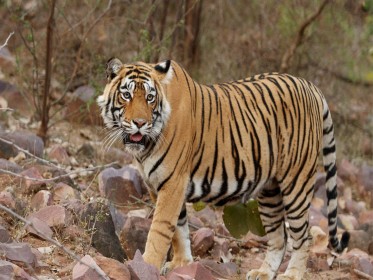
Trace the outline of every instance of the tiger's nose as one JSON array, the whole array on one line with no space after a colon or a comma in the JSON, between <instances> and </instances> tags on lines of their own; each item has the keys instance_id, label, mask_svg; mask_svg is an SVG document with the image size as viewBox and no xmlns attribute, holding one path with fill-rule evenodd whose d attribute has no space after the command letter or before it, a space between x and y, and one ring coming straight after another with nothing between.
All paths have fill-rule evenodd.
<instances>
[{"instance_id":1,"label":"tiger's nose","mask_svg":"<svg viewBox=\"0 0 373 280\"><path fill-rule=\"evenodd\" d=\"M144 125L146 124L146 120L145 119L137 118L138 119L134 119L133 122L138 128L140 128Z\"/></svg>"}]
</instances>

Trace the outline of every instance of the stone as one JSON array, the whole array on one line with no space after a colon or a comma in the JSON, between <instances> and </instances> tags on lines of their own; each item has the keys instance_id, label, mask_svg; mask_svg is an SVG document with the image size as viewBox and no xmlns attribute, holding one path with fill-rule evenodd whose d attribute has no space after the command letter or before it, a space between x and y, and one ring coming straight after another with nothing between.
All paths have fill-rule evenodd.
<instances>
[{"instance_id":1,"label":"stone","mask_svg":"<svg viewBox=\"0 0 373 280\"><path fill-rule=\"evenodd\" d=\"M372 196L373 192L373 166L370 166L364 163L361 168L360 170L360 174L359 178L361 183L364 187L366 191L371 193Z\"/></svg>"},{"instance_id":2,"label":"stone","mask_svg":"<svg viewBox=\"0 0 373 280\"><path fill-rule=\"evenodd\" d=\"M151 280L156 280L160 279L160 273L158 269L152 265L149 264L144 261L142 256L139 250L137 250L133 258L133 260L127 262L127 265L131 275L131 280L144 280L142 279Z\"/></svg>"},{"instance_id":3,"label":"stone","mask_svg":"<svg viewBox=\"0 0 373 280\"><path fill-rule=\"evenodd\" d=\"M14 198L12 193L7 191L4 191L0 192L0 204L11 209L15 209L16 205L16 202Z\"/></svg>"},{"instance_id":4,"label":"stone","mask_svg":"<svg viewBox=\"0 0 373 280\"><path fill-rule=\"evenodd\" d=\"M96 156L96 151L94 147L90 144L89 143L85 143L78 149L77 154L89 159L94 159Z\"/></svg>"},{"instance_id":5,"label":"stone","mask_svg":"<svg viewBox=\"0 0 373 280\"><path fill-rule=\"evenodd\" d=\"M72 241L79 240L83 238L85 237L83 236L88 236L86 231L82 228L76 225L69 225L65 228L64 229L64 238L69 240Z\"/></svg>"},{"instance_id":6,"label":"stone","mask_svg":"<svg viewBox=\"0 0 373 280\"><path fill-rule=\"evenodd\" d=\"M224 263L217 263L216 261L207 259L202 259L198 262L201 264L207 269L210 271L213 276L219 279L235 279L238 273L239 269L239 268L236 263L232 262Z\"/></svg>"},{"instance_id":7,"label":"stone","mask_svg":"<svg viewBox=\"0 0 373 280\"><path fill-rule=\"evenodd\" d=\"M75 280L86 280L96 279L100 279L104 278L100 275L105 275L105 273L97 264L91 256L87 255L86 255L81 259L85 264L83 264L79 262L74 266L72 274L72 279ZM107 277L103 279L105 279L109 280L109 278ZM85 265L86 264L90 265L89 266Z\"/></svg>"},{"instance_id":8,"label":"stone","mask_svg":"<svg viewBox=\"0 0 373 280\"><path fill-rule=\"evenodd\" d=\"M28 216L28 219L35 217L43 221L50 227L58 227L66 225L66 209L63 207L59 205L52 205L43 208L33 213Z\"/></svg>"},{"instance_id":9,"label":"stone","mask_svg":"<svg viewBox=\"0 0 373 280\"><path fill-rule=\"evenodd\" d=\"M19 243L14 242L10 243L0 243L0 255L4 256L7 259L11 261L16 261L21 262L34 268L37 262L37 261L36 257L32 251L30 245L26 243Z\"/></svg>"},{"instance_id":10,"label":"stone","mask_svg":"<svg viewBox=\"0 0 373 280\"><path fill-rule=\"evenodd\" d=\"M357 248L366 252L368 252L369 244L370 244L372 235L370 235L367 231L361 230L351 230L353 231L349 231L350 235L350 239L348 247L350 249Z\"/></svg>"},{"instance_id":11,"label":"stone","mask_svg":"<svg viewBox=\"0 0 373 280\"><path fill-rule=\"evenodd\" d=\"M0 225L0 243L12 243L13 240L8 231L4 226Z\"/></svg>"},{"instance_id":12,"label":"stone","mask_svg":"<svg viewBox=\"0 0 373 280\"><path fill-rule=\"evenodd\" d=\"M318 210L311 204L310 210L309 213L309 219L310 227L315 226L317 226L321 228L324 232L328 232L328 221L326 217L322 214L320 210Z\"/></svg>"},{"instance_id":13,"label":"stone","mask_svg":"<svg viewBox=\"0 0 373 280\"><path fill-rule=\"evenodd\" d=\"M78 196L75 190L70 186L62 182L58 182L53 188L53 200L58 202L59 201L63 201L75 198L78 198Z\"/></svg>"},{"instance_id":14,"label":"stone","mask_svg":"<svg viewBox=\"0 0 373 280\"><path fill-rule=\"evenodd\" d=\"M373 210L369 210L367 211L361 212L359 216L358 220L360 224L373 224Z\"/></svg>"},{"instance_id":15,"label":"stone","mask_svg":"<svg viewBox=\"0 0 373 280\"><path fill-rule=\"evenodd\" d=\"M152 220L138 217L128 217L119 236L120 241L126 254L130 259L133 258L138 249L142 254L145 250L145 246L148 234L151 225L151 221Z\"/></svg>"},{"instance_id":16,"label":"stone","mask_svg":"<svg viewBox=\"0 0 373 280\"><path fill-rule=\"evenodd\" d=\"M338 176L343 180L347 180L351 182L356 182L359 171L359 170L356 166L346 159L342 159L340 163L338 164L337 168Z\"/></svg>"},{"instance_id":17,"label":"stone","mask_svg":"<svg viewBox=\"0 0 373 280\"><path fill-rule=\"evenodd\" d=\"M46 222L36 217L29 217L27 220L32 223L33 226L29 226L26 228L28 232L38 236L43 239L48 239L52 238L53 234L53 232Z\"/></svg>"},{"instance_id":18,"label":"stone","mask_svg":"<svg viewBox=\"0 0 373 280\"><path fill-rule=\"evenodd\" d=\"M52 204L52 195L50 191L46 190L40 190L33 196L30 202L30 205L31 209L35 210L39 210L44 207L49 206Z\"/></svg>"},{"instance_id":19,"label":"stone","mask_svg":"<svg viewBox=\"0 0 373 280\"><path fill-rule=\"evenodd\" d=\"M74 181L68 176L60 177L67 174L67 172L63 169L48 165L38 164L32 164L32 167L36 168L39 172L39 173L43 175L44 178L50 178L61 177L59 178L54 180L54 183L58 183L61 182L66 183L66 184L71 186L74 185Z\"/></svg>"},{"instance_id":20,"label":"stone","mask_svg":"<svg viewBox=\"0 0 373 280\"><path fill-rule=\"evenodd\" d=\"M0 170L0 174L4 174L3 173L1 170L5 170L10 171L14 173L18 173L22 172L23 168L19 166L19 165L15 163L2 158L0 158ZM0 139L0 143L1 145L3 144Z\"/></svg>"},{"instance_id":21,"label":"stone","mask_svg":"<svg viewBox=\"0 0 373 280\"><path fill-rule=\"evenodd\" d=\"M69 165L71 164L69 155L68 154L65 148L60 145L56 144L58 145L53 145L50 149L48 153L48 157L52 160L64 165Z\"/></svg>"},{"instance_id":22,"label":"stone","mask_svg":"<svg viewBox=\"0 0 373 280\"><path fill-rule=\"evenodd\" d=\"M213 259L219 262L228 263L232 258L232 254L230 253L230 249L229 242L227 239L214 236L213 240L214 242L213 246L211 250L211 255Z\"/></svg>"},{"instance_id":23,"label":"stone","mask_svg":"<svg viewBox=\"0 0 373 280\"><path fill-rule=\"evenodd\" d=\"M71 122L90 125L97 125L102 123L100 115L100 110L97 105L95 101L95 90L93 87L86 85L78 87L73 93L71 100L68 104L65 113L65 119Z\"/></svg>"},{"instance_id":24,"label":"stone","mask_svg":"<svg viewBox=\"0 0 373 280\"><path fill-rule=\"evenodd\" d=\"M21 183L23 190L21 191L25 194L29 194L34 193L38 191L46 185L45 182L27 179L22 179L22 183ZM21 172L20 175L22 175L29 178L36 179L41 180L39 179L44 179L43 177L37 168L33 167L31 167Z\"/></svg>"},{"instance_id":25,"label":"stone","mask_svg":"<svg viewBox=\"0 0 373 280\"><path fill-rule=\"evenodd\" d=\"M193 236L192 241L192 250L194 254L194 255L202 257L206 254L209 249L211 249L214 244L214 232L209 228L201 228L196 231Z\"/></svg>"},{"instance_id":26,"label":"stone","mask_svg":"<svg viewBox=\"0 0 373 280\"><path fill-rule=\"evenodd\" d=\"M118 261L110 258L105 258L107 257L97 255L94 259L100 268L109 276L110 280L131 280L131 275L129 270L127 266L121 262Z\"/></svg>"},{"instance_id":27,"label":"stone","mask_svg":"<svg viewBox=\"0 0 373 280\"><path fill-rule=\"evenodd\" d=\"M22 131L8 132L10 133L0 131L0 137L15 144L24 149L30 152L30 153L39 157L43 157L44 144L41 138L32 133L28 131ZM10 159L8 158L13 157L18 156L19 150L13 146L9 144L2 142L0 146L0 158Z\"/></svg>"},{"instance_id":28,"label":"stone","mask_svg":"<svg viewBox=\"0 0 373 280\"><path fill-rule=\"evenodd\" d=\"M120 149L113 147L112 147L107 150L105 149L100 149L101 153L100 152L100 157L103 159L104 163L118 162L122 166L131 164L133 162L133 158L131 154L127 153L124 149Z\"/></svg>"},{"instance_id":29,"label":"stone","mask_svg":"<svg viewBox=\"0 0 373 280\"><path fill-rule=\"evenodd\" d=\"M359 223L355 217L356 216L344 214L339 214L338 217L340 221L344 227L345 230L350 231L358 228L359 224Z\"/></svg>"},{"instance_id":30,"label":"stone","mask_svg":"<svg viewBox=\"0 0 373 280\"><path fill-rule=\"evenodd\" d=\"M99 188L101 196L106 198L118 206L124 206L129 204L127 203L136 202L131 196L137 198L141 198L142 194L142 186L143 182L141 177L137 169L131 166L126 166L120 169L115 169L111 167L104 170L100 173L98 178L99 182Z\"/></svg>"},{"instance_id":31,"label":"stone","mask_svg":"<svg viewBox=\"0 0 373 280\"><path fill-rule=\"evenodd\" d=\"M193 214L197 217L203 222L205 226L207 226L211 228L215 228L217 221L216 213L207 205L203 210L196 212Z\"/></svg>"},{"instance_id":32,"label":"stone","mask_svg":"<svg viewBox=\"0 0 373 280\"><path fill-rule=\"evenodd\" d=\"M179 267L170 272L167 276L167 280L173 280L186 279L191 280L195 279L212 280L217 280L217 278L213 276L211 272L207 269L199 262L195 262L188 265L181 267Z\"/></svg>"},{"instance_id":33,"label":"stone","mask_svg":"<svg viewBox=\"0 0 373 280\"><path fill-rule=\"evenodd\" d=\"M4 260L0 260L0 280L16 279L29 280L34 280L36 279L32 277L21 268L18 266L10 262Z\"/></svg>"},{"instance_id":34,"label":"stone","mask_svg":"<svg viewBox=\"0 0 373 280\"><path fill-rule=\"evenodd\" d=\"M222 236L229 237L231 236L229 232L224 224L225 223L220 223L216 226L215 231L215 232L218 236L218 234Z\"/></svg>"},{"instance_id":35,"label":"stone","mask_svg":"<svg viewBox=\"0 0 373 280\"><path fill-rule=\"evenodd\" d=\"M86 229L93 232L92 237L92 246L99 252L106 257L109 257L117 260L121 262L128 257L126 255L121 245L118 237L115 231L114 224L107 205L102 204L94 202L88 204L82 212L81 216L81 220L85 222L86 225Z\"/></svg>"}]
</instances>

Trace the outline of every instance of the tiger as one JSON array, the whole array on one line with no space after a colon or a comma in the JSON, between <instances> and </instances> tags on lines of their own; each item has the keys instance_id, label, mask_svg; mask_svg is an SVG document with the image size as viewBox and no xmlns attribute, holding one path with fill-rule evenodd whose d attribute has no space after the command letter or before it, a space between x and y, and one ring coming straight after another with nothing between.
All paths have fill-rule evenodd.
<instances>
[{"instance_id":1,"label":"tiger","mask_svg":"<svg viewBox=\"0 0 373 280\"><path fill-rule=\"evenodd\" d=\"M124 64L117 58L111 58L106 65L107 83L102 94L97 99L103 121L110 133L123 142L125 150L131 153L155 203L155 209L143 255L144 261L155 266L164 274L173 269L193 262L187 218L186 203L202 201L212 205L222 206L251 198L257 199L259 212L268 240L268 248L264 259L259 269L253 269L247 273L246 279L302 279L307 267L310 242L309 208L313 194L319 155L322 149L324 169L326 173L326 186L328 219L329 245L337 252L341 252L348 246L349 232L344 232L339 240L337 233L337 185L336 152L332 117L325 98L319 89L309 81L286 74L266 73L235 81L208 85L196 83L178 62L167 60L155 64L140 62ZM276 276L285 253L289 236L292 241L292 254L285 273ZM174 256L170 262L165 261L171 244Z\"/></svg>"}]
</instances>

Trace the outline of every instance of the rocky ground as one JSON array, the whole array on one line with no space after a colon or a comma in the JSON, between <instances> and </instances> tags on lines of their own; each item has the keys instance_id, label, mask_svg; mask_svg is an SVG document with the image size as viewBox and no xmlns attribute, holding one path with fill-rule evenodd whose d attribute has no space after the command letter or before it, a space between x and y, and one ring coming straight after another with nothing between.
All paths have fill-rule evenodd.
<instances>
[{"instance_id":1,"label":"rocky ground","mask_svg":"<svg viewBox=\"0 0 373 280\"><path fill-rule=\"evenodd\" d=\"M93 109L91 115L81 115L74 117L79 123L74 123L68 118L52 127L49 133L51 138L46 146L35 134L36 127L30 119L9 111L0 112L0 242L0 279L98 279L102 278L113 279L244 279L247 271L260 266L266 251L267 239L250 234L240 240L230 237L222 221L221 210L208 207L197 213L190 204L188 211L195 262L186 267L176 269L164 277L156 269L144 263L141 256L151 222L153 210L143 182L137 170L131 164L131 157L118 147L103 147L104 134L102 128L91 125L96 117ZM373 167L365 163L357 166L347 159L342 159L338 162L339 194L339 231L349 230L352 238L348 250L339 255L332 254L327 247L327 232L325 176L321 171L318 175L315 194L311 208L311 232L313 240L306 279L373 279L373 198ZM13 99L14 95L2 96L10 108L16 108L18 104ZM291 252L288 252L279 271L285 271ZM71 106L78 106L85 101L79 100ZM86 88L82 88L83 93L89 94ZM70 107L67 110L77 111Z\"/></svg>"}]
</instances>

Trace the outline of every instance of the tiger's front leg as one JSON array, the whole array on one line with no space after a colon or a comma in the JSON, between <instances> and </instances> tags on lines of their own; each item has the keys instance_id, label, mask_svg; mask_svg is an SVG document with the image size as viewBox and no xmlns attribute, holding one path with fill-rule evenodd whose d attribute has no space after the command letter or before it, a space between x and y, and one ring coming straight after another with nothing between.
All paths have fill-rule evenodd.
<instances>
[{"instance_id":1,"label":"tiger's front leg","mask_svg":"<svg viewBox=\"0 0 373 280\"><path fill-rule=\"evenodd\" d=\"M181 212L185 197L187 181L179 179L177 180L170 178L162 187L158 192L156 205L152 223L148 236L143 257L146 262L155 266L160 270L166 258L171 242L173 239L175 234L178 218ZM179 178L183 176L179 176Z\"/></svg>"},{"instance_id":2,"label":"tiger's front leg","mask_svg":"<svg viewBox=\"0 0 373 280\"><path fill-rule=\"evenodd\" d=\"M184 203L178 219L177 224L176 230L172 240L173 256L172 261L165 264L161 271L161 274L164 275L173 269L177 267L183 266L188 264L192 262L193 258L191 252L191 247L189 235L189 228L188 224L186 207Z\"/></svg>"}]
</instances>

